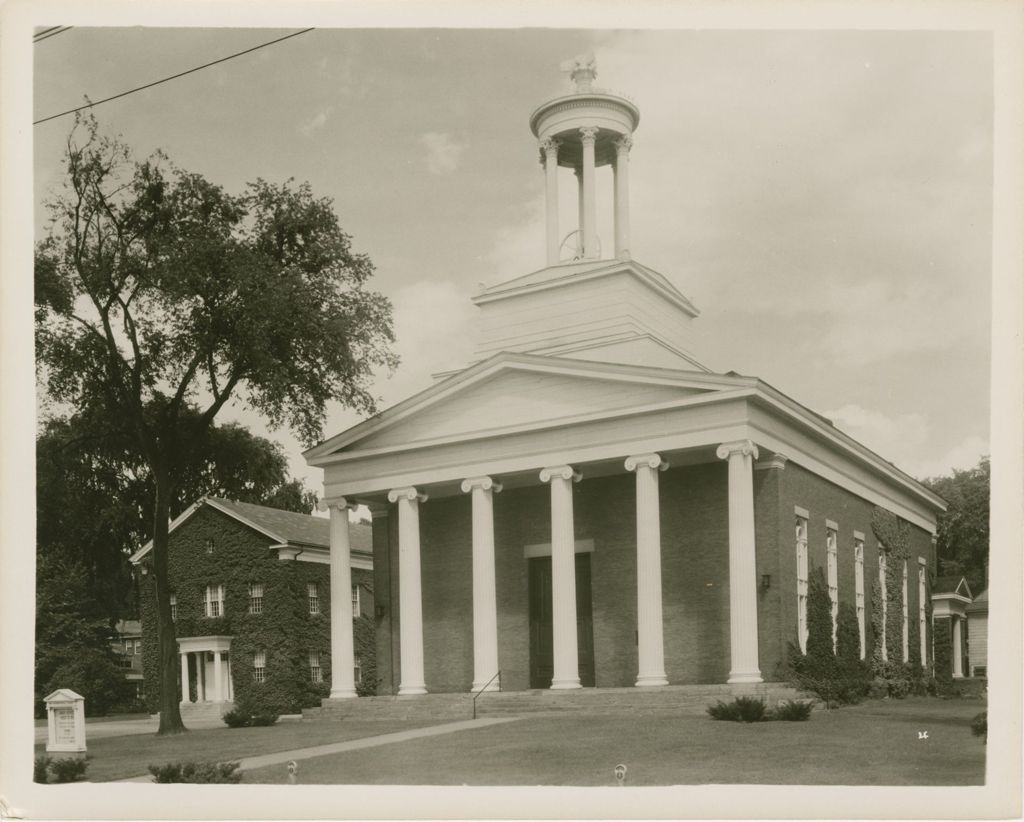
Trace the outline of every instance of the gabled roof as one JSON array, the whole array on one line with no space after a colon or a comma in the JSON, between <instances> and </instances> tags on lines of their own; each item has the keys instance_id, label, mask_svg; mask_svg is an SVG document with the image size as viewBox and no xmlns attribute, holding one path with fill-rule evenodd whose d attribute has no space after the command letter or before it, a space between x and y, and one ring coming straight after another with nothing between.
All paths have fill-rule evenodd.
<instances>
[{"instance_id":1,"label":"gabled roof","mask_svg":"<svg viewBox=\"0 0 1024 822\"><path fill-rule=\"evenodd\" d=\"M968 599L972 599L972 594L965 578L961 575L948 575L938 577L932 587L932 592L933 596L940 595L957 595Z\"/></svg>"},{"instance_id":2,"label":"gabled roof","mask_svg":"<svg viewBox=\"0 0 1024 822\"><path fill-rule=\"evenodd\" d=\"M966 611L969 613L988 612L989 602L989 590L985 589L984 591L974 598L972 602L967 606Z\"/></svg>"},{"instance_id":3,"label":"gabled roof","mask_svg":"<svg viewBox=\"0 0 1024 822\"><path fill-rule=\"evenodd\" d=\"M281 545L302 546L329 549L329 519L254 504L205 496L188 508L169 525L169 533L187 521L204 505L208 506L261 533L274 542ZM350 529L350 546L353 553L372 554L372 530L366 523L356 523ZM132 563L136 563L152 550L152 539L129 559Z\"/></svg>"}]
</instances>

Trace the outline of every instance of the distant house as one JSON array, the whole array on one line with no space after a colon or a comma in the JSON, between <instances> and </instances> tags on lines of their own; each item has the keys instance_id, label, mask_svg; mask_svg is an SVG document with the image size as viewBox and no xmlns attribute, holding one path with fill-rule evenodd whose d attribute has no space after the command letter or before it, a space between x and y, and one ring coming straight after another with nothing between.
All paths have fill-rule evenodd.
<instances>
[{"instance_id":1,"label":"distant house","mask_svg":"<svg viewBox=\"0 0 1024 822\"><path fill-rule=\"evenodd\" d=\"M125 672L125 678L134 685L134 697L138 700L143 699L144 685L144 679L142 661L142 635L141 622L137 620L122 620L117 623L116 628L117 638L111 641L113 649L118 656L120 666Z\"/></svg>"},{"instance_id":2,"label":"distant house","mask_svg":"<svg viewBox=\"0 0 1024 822\"><path fill-rule=\"evenodd\" d=\"M362 523L351 524L351 590L331 592L328 519L209 497L197 502L170 524L168 563L172 613L179 649L179 699L184 711L222 712L237 701L252 699L280 713L298 712L302 707L315 705L329 693L332 675L331 626L332 608L350 609L352 630L354 678L358 688L375 688L374 613L370 525ZM159 709L155 603L150 542L130 558L140 570L141 642L146 701L151 710Z\"/></svg>"},{"instance_id":3,"label":"distant house","mask_svg":"<svg viewBox=\"0 0 1024 822\"><path fill-rule=\"evenodd\" d=\"M965 608L967 617L967 633L970 652L969 665L970 676L975 677L987 678L987 650L989 593L987 589L980 594Z\"/></svg>"},{"instance_id":4,"label":"distant house","mask_svg":"<svg viewBox=\"0 0 1024 822\"><path fill-rule=\"evenodd\" d=\"M943 619L951 621L949 634L952 642L952 674L954 679L964 678L964 660L966 655L968 635L965 626L967 622L967 614L973 598L969 585L963 576L954 575L938 577L933 585L931 598L933 611L932 616L933 623Z\"/></svg>"}]
</instances>

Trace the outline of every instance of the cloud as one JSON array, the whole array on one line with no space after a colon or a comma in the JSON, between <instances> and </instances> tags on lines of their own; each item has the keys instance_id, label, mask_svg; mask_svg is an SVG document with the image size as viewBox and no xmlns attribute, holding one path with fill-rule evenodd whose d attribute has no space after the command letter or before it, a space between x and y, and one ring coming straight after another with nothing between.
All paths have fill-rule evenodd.
<instances>
[{"instance_id":1,"label":"cloud","mask_svg":"<svg viewBox=\"0 0 1024 822\"><path fill-rule=\"evenodd\" d=\"M419 142L427 149L427 166L430 173L434 175L441 175L455 171L459 165L466 144L455 142L449 134L441 132L428 132L421 135Z\"/></svg>"},{"instance_id":2,"label":"cloud","mask_svg":"<svg viewBox=\"0 0 1024 822\"><path fill-rule=\"evenodd\" d=\"M318 131L324 127L333 111L333 106L328 106L323 108L312 118L299 126L300 132L307 137L311 136L314 132Z\"/></svg>"}]
</instances>

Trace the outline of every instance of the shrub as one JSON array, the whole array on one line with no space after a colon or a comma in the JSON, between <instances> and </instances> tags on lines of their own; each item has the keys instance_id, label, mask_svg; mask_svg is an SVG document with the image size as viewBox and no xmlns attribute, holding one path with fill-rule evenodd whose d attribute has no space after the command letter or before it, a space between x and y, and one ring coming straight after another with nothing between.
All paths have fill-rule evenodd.
<instances>
[{"instance_id":1,"label":"shrub","mask_svg":"<svg viewBox=\"0 0 1024 822\"><path fill-rule=\"evenodd\" d=\"M813 707L813 701L790 700L779 703L771 713L771 718L775 720L784 721L806 721L810 718Z\"/></svg>"},{"instance_id":2,"label":"shrub","mask_svg":"<svg viewBox=\"0 0 1024 822\"><path fill-rule=\"evenodd\" d=\"M727 703L718 701L716 705L707 707L707 711L712 718L718 720L748 722L759 722L768 719L766 707L763 701L752 697L738 697Z\"/></svg>"},{"instance_id":3,"label":"shrub","mask_svg":"<svg viewBox=\"0 0 1024 822\"><path fill-rule=\"evenodd\" d=\"M987 710L978 714L972 719L971 725L972 735L983 737L983 741L987 741Z\"/></svg>"},{"instance_id":4,"label":"shrub","mask_svg":"<svg viewBox=\"0 0 1024 822\"><path fill-rule=\"evenodd\" d=\"M56 783L67 783L77 781L80 777L84 776L87 766L87 758L69 757L70 758L54 759L49 764L49 768L52 775L52 781Z\"/></svg>"},{"instance_id":5,"label":"shrub","mask_svg":"<svg viewBox=\"0 0 1024 822\"><path fill-rule=\"evenodd\" d=\"M223 721L231 728L263 726L273 725L278 720L278 714L264 711L250 707L238 706L222 716Z\"/></svg>"},{"instance_id":6,"label":"shrub","mask_svg":"<svg viewBox=\"0 0 1024 822\"><path fill-rule=\"evenodd\" d=\"M33 782L45 784L48 782L48 768L52 760L48 755L39 755L34 759Z\"/></svg>"},{"instance_id":7,"label":"shrub","mask_svg":"<svg viewBox=\"0 0 1024 822\"><path fill-rule=\"evenodd\" d=\"M190 761L186 762L169 763L161 766L149 765L148 770L154 777L154 781L158 783L224 784L236 784L241 782L242 774L236 771L240 767L240 762L223 762Z\"/></svg>"}]
</instances>

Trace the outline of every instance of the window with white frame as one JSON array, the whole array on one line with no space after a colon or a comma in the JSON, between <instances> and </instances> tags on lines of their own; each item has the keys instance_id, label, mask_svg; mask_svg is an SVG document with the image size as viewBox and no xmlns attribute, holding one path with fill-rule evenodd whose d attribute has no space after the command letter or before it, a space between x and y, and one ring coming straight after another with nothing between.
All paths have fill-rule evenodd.
<instances>
[{"instance_id":1,"label":"window with white frame","mask_svg":"<svg viewBox=\"0 0 1024 822\"><path fill-rule=\"evenodd\" d=\"M354 619L361 617L360 595L359 584L352 586L351 602L352 606L352 615Z\"/></svg>"},{"instance_id":2,"label":"window with white frame","mask_svg":"<svg viewBox=\"0 0 1024 822\"><path fill-rule=\"evenodd\" d=\"M308 595L308 605L310 614L320 614L320 607L318 589L318 583L314 582L310 582L307 587Z\"/></svg>"},{"instance_id":3,"label":"window with white frame","mask_svg":"<svg viewBox=\"0 0 1024 822\"><path fill-rule=\"evenodd\" d=\"M214 540L211 538L206 538L204 545L206 554L212 554L214 550Z\"/></svg>"},{"instance_id":4,"label":"window with white frame","mask_svg":"<svg viewBox=\"0 0 1024 822\"><path fill-rule=\"evenodd\" d=\"M208 617L219 617L224 615L224 584L206 586L204 598L205 614Z\"/></svg>"},{"instance_id":5,"label":"window with white frame","mask_svg":"<svg viewBox=\"0 0 1024 822\"><path fill-rule=\"evenodd\" d=\"M806 653L808 632L807 617L808 582L808 535L807 531L808 523L807 517L797 514L796 522L797 602L798 637L801 652Z\"/></svg>"},{"instance_id":6,"label":"window with white frame","mask_svg":"<svg viewBox=\"0 0 1024 822\"><path fill-rule=\"evenodd\" d=\"M829 523L826 532L827 581L830 609L832 632L833 652L835 653L837 646L838 600L838 544L837 529L834 523Z\"/></svg>"},{"instance_id":7,"label":"window with white frame","mask_svg":"<svg viewBox=\"0 0 1024 822\"><path fill-rule=\"evenodd\" d=\"M920 558L918 572L918 616L920 648L920 657L922 666L927 666L926 641L926 565L924 560Z\"/></svg>"},{"instance_id":8,"label":"window with white frame","mask_svg":"<svg viewBox=\"0 0 1024 822\"><path fill-rule=\"evenodd\" d=\"M908 594L908 572L907 561L904 560L902 568L902 656L903 662L909 662L909 617Z\"/></svg>"},{"instance_id":9,"label":"window with white frame","mask_svg":"<svg viewBox=\"0 0 1024 822\"><path fill-rule=\"evenodd\" d=\"M262 613L263 597L263 587L262 583L254 582L249 584L249 613L253 615L257 615Z\"/></svg>"},{"instance_id":10,"label":"window with white frame","mask_svg":"<svg viewBox=\"0 0 1024 822\"><path fill-rule=\"evenodd\" d=\"M172 593L170 595L170 602L171 618L174 622L177 618L177 601L176 594Z\"/></svg>"},{"instance_id":11,"label":"window with white frame","mask_svg":"<svg viewBox=\"0 0 1024 822\"><path fill-rule=\"evenodd\" d=\"M253 674L255 682L260 683L265 681L266 673L266 653L263 649L253 653Z\"/></svg>"},{"instance_id":12,"label":"window with white frame","mask_svg":"<svg viewBox=\"0 0 1024 822\"><path fill-rule=\"evenodd\" d=\"M866 626L864 570L864 544L862 536L855 534L854 548L855 570L855 604L858 627L859 643L859 655L862 660L866 655Z\"/></svg>"},{"instance_id":13,"label":"window with white frame","mask_svg":"<svg viewBox=\"0 0 1024 822\"><path fill-rule=\"evenodd\" d=\"M887 574L887 556L879 546L878 557L878 571L881 614L880 634L874 638L879 645L882 662L888 660L887 644L886 640L887 628L888 595Z\"/></svg>"},{"instance_id":14,"label":"window with white frame","mask_svg":"<svg viewBox=\"0 0 1024 822\"><path fill-rule=\"evenodd\" d=\"M361 666L361 660L359 656L354 656L354 682L357 684L361 683L362 679L361 674L362 671Z\"/></svg>"},{"instance_id":15,"label":"window with white frame","mask_svg":"<svg viewBox=\"0 0 1024 822\"><path fill-rule=\"evenodd\" d=\"M134 655L141 655L142 651L141 646L141 639L137 639L133 641Z\"/></svg>"},{"instance_id":16,"label":"window with white frame","mask_svg":"<svg viewBox=\"0 0 1024 822\"><path fill-rule=\"evenodd\" d=\"M322 670L320 662L320 652L317 650L309 650L309 661L311 681L314 683L320 683L323 681L322 676Z\"/></svg>"}]
</instances>

